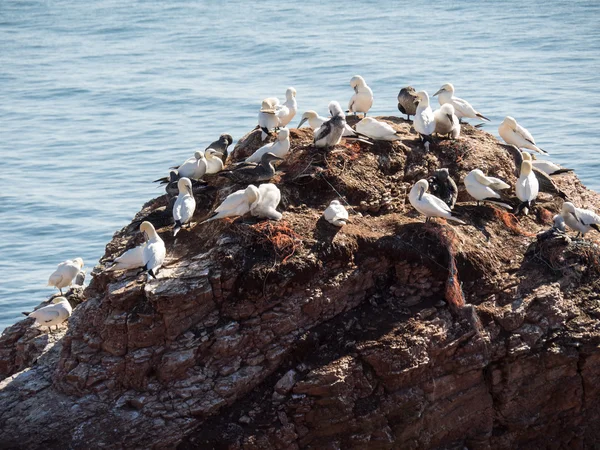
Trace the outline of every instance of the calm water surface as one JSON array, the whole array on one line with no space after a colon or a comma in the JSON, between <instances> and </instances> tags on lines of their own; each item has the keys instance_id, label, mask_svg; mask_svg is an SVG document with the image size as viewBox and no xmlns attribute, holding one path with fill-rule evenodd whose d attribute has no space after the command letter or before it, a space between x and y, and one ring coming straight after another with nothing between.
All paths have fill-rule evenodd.
<instances>
[{"instance_id":1,"label":"calm water surface","mask_svg":"<svg viewBox=\"0 0 600 450\"><path fill-rule=\"evenodd\" d=\"M89 272L101 256L114 231L126 225L144 202L162 193L151 181L166 174L166 168L183 160L227 131L237 139L256 124L256 113L262 98L275 95L282 97L288 85L297 88L300 110L315 109L325 116L328 100L336 99L346 104L352 92L348 82L355 73L363 75L375 93L374 115L397 114L395 98L400 87L409 83L432 94L446 81L453 82L459 94L493 121L486 129L494 134L504 115L512 115L532 132L541 147L551 152L552 160L573 168L589 187L600 189L596 176L600 163L598 115L600 103L600 2L591 1L559 2L439 2L409 3L378 1L354 3L302 1L286 7L273 0L245 3L213 1L53 1L1 0L0 5L0 148L2 164L0 197L0 330L17 320L20 311L29 309L54 292L44 284L58 263L81 255Z\"/></svg>"}]
</instances>

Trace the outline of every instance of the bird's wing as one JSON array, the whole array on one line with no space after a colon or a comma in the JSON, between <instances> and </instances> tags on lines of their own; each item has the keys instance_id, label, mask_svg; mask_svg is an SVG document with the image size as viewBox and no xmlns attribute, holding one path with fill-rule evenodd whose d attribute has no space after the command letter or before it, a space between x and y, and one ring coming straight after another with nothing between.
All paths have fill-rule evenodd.
<instances>
[{"instance_id":1,"label":"bird's wing","mask_svg":"<svg viewBox=\"0 0 600 450\"><path fill-rule=\"evenodd\" d=\"M533 145L536 145L533 137L528 130L521 126L522 125L517 124L516 131L521 137Z\"/></svg>"},{"instance_id":2,"label":"bird's wing","mask_svg":"<svg viewBox=\"0 0 600 450\"><path fill-rule=\"evenodd\" d=\"M521 152L519 148L513 145L509 144L500 144L504 148L505 148L512 157L514 161L515 165L515 176L519 177L520 173L520 169L523 161L523 157Z\"/></svg>"},{"instance_id":3,"label":"bird's wing","mask_svg":"<svg viewBox=\"0 0 600 450\"><path fill-rule=\"evenodd\" d=\"M31 313L29 316L33 317L41 323L45 323L50 322L58 318L60 314L54 307L54 305L50 305L39 309Z\"/></svg>"},{"instance_id":4,"label":"bird's wing","mask_svg":"<svg viewBox=\"0 0 600 450\"><path fill-rule=\"evenodd\" d=\"M326 137L331 131L331 120L327 120L319 129L315 131L314 139L314 143Z\"/></svg>"},{"instance_id":5,"label":"bird's wing","mask_svg":"<svg viewBox=\"0 0 600 450\"><path fill-rule=\"evenodd\" d=\"M348 110L352 112L353 110L353 106L356 101L358 95L356 92L351 98L348 105Z\"/></svg>"},{"instance_id":6,"label":"bird's wing","mask_svg":"<svg viewBox=\"0 0 600 450\"><path fill-rule=\"evenodd\" d=\"M215 212L224 212L234 210L240 205L246 202L245 194L245 190L239 190L227 196L223 202L215 209Z\"/></svg>"},{"instance_id":7,"label":"bird's wing","mask_svg":"<svg viewBox=\"0 0 600 450\"><path fill-rule=\"evenodd\" d=\"M576 217L582 224L587 225L596 224L600 224L600 217L592 211L590 210L581 209L577 208L576 211Z\"/></svg>"},{"instance_id":8,"label":"bird's wing","mask_svg":"<svg viewBox=\"0 0 600 450\"><path fill-rule=\"evenodd\" d=\"M549 175L542 171L534 167L533 169L532 169L538 181L539 185L539 191L549 193L555 195L559 195L562 193L554 183Z\"/></svg>"},{"instance_id":9,"label":"bird's wing","mask_svg":"<svg viewBox=\"0 0 600 450\"><path fill-rule=\"evenodd\" d=\"M421 198L424 200L428 203L433 207L437 209L440 209L446 212L451 212L451 210L449 206L443 201L437 197L434 196L430 194L426 194Z\"/></svg>"},{"instance_id":10,"label":"bird's wing","mask_svg":"<svg viewBox=\"0 0 600 450\"><path fill-rule=\"evenodd\" d=\"M488 186L496 190L501 190L509 188L511 186L502 180L494 177L487 177L487 178L490 183Z\"/></svg>"},{"instance_id":11,"label":"bird's wing","mask_svg":"<svg viewBox=\"0 0 600 450\"><path fill-rule=\"evenodd\" d=\"M452 100L453 106L458 110L465 116L470 115L475 115L476 111L469 102L461 98L455 97L453 97Z\"/></svg>"}]
</instances>

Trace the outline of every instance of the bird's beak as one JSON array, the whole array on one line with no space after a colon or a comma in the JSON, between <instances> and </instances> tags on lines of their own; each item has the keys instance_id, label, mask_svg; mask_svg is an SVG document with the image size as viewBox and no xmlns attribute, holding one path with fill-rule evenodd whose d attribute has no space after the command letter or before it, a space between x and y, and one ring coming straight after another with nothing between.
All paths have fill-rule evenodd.
<instances>
[{"instance_id":1,"label":"bird's beak","mask_svg":"<svg viewBox=\"0 0 600 450\"><path fill-rule=\"evenodd\" d=\"M149 239L147 232L144 231L143 233L145 241L148 241Z\"/></svg>"},{"instance_id":2,"label":"bird's beak","mask_svg":"<svg viewBox=\"0 0 600 450\"><path fill-rule=\"evenodd\" d=\"M191 196L193 193L192 187L188 186L187 189Z\"/></svg>"},{"instance_id":3,"label":"bird's beak","mask_svg":"<svg viewBox=\"0 0 600 450\"><path fill-rule=\"evenodd\" d=\"M354 88L355 93L358 93L358 88L356 85Z\"/></svg>"},{"instance_id":4,"label":"bird's beak","mask_svg":"<svg viewBox=\"0 0 600 450\"><path fill-rule=\"evenodd\" d=\"M271 158L274 160L283 160L284 158L276 156Z\"/></svg>"},{"instance_id":5,"label":"bird's beak","mask_svg":"<svg viewBox=\"0 0 600 450\"><path fill-rule=\"evenodd\" d=\"M413 103L416 105L418 105L420 101L420 99L418 98L416 99L415 99Z\"/></svg>"},{"instance_id":6,"label":"bird's beak","mask_svg":"<svg viewBox=\"0 0 600 450\"><path fill-rule=\"evenodd\" d=\"M423 196L425 192L425 188L423 187L421 187L420 194L418 200L420 201L422 200L422 196Z\"/></svg>"},{"instance_id":7,"label":"bird's beak","mask_svg":"<svg viewBox=\"0 0 600 450\"><path fill-rule=\"evenodd\" d=\"M448 114L447 115L448 119L449 117L450 122L453 122L453 118L452 115Z\"/></svg>"},{"instance_id":8,"label":"bird's beak","mask_svg":"<svg viewBox=\"0 0 600 450\"><path fill-rule=\"evenodd\" d=\"M433 97L437 96L438 95L442 92L444 91L443 87L442 89L439 89L435 94L434 92Z\"/></svg>"},{"instance_id":9,"label":"bird's beak","mask_svg":"<svg viewBox=\"0 0 600 450\"><path fill-rule=\"evenodd\" d=\"M302 118L301 122L298 124L297 128L300 128L307 120L307 118Z\"/></svg>"}]
</instances>

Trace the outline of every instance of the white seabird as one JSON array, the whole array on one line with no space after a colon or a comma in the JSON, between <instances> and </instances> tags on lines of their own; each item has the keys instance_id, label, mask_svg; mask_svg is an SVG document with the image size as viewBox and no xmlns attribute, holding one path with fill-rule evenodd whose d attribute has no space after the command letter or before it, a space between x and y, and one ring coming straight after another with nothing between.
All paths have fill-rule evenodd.
<instances>
[{"instance_id":1,"label":"white seabird","mask_svg":"<svg viewBox=\"0 0 600 450\"><path fill-rule=\"evenodd\" d=\"M110 271L121 270L125 270L144 267L144 262L143 253L146 243L140 245L125 251L122 255L118 257L113 261L113 265L106 269Z\"/></svg>"},{"instance_id":2,"label":"white seabird","mask_svg":"<svg viewBox=\"0 0 600 450\"><path fill-rule=\"evenodd\" d=\"M347 211L340 201L336 199L331 201L329 206L324 210L323 215L324 219L333 225L341 227L347 223L349 216Z\"/></svg>"},{"instance_id":3,"label":"white seabird","mask_svg":"<svg viewBox=\"0 0 600 450\"><path fill-rule=\"evenodd\" d=\"M560 214L556 214L553 218L553 228L557 230L562 232L566 232L566 224L564 219L562 215Z\"/></svg>"},{"instance_id":4,"label":"white seabird","mask_svg":"<svg viewBox=\"0 0 600 450\"><path fill-rule=\"evenodd\" d=\"M219 172L223 170L224 164L223 166L222 154L215 149L209 148L204 152L206 167L206 174L214 174Z\"/></svg>"},{"instance_id":5,"label":"white seabird","mask_svg":"<svg viewBox=\"0 0 600 450\"><path fill-rule=\"evenodd\" d=\"M508 184L497 178L484 175L480 169L474 169L467 175L463 181L467 191L477 202L478 207L480 201L485 201L493 203L511 210L513 208L509 205L496 200L501 199L501 195L496 191L498 191L510 188Z\"/></svg>"},{"instance_id":6,"label":"white seabird","mask_svg":"<svg viewBox=\"0 0 600 450\"><path fill-rule=\"evenodd\" d=\"M550 176L552 176L570 172L574 171L572 169L562 168L562 167L548 160L538 160L535 154L531 154L533 167L536 169L540 170Z\"/></svg>"},{"instance_id":7,"label":"white seabird","mask_svg":"<svg viewBox=\"0 0 600 450\"><path fill-rule=\"evenodd\" d=\"M310 110L303 113L301 120L297 127L299 128L306 122L308 122L309 127L313 130L317 129L322 126L323 123L329 119L318 115L318 113L312 110Z\"/></svg>"},{"instance_id":8,"label":"white seabird","mask_svg":"<svg viewBox=\"0 0 600 450\"><path fill-rule=\"evenodd\" d=\"M271 183L260 184L258 188L259 194L259 200L251 205L250 209L252 216L274 220L279 220L282 218L282 214L276 210L276 209L280 202L281 196L279 188L275 185Z\"/></svg>"},{"instance_id":9,"label":"white seabird","mask_svg":"<svg viewBox=\"0 0 600 450\"><path fill-rule=\"evenodd\" d=\"M332 117L322 124L323 125L314 132L314 143L316 147L324 148L332 148L340 142L346 128L346 123L345 116L341 107L337 101L331 101L328 107Z\"/></svg>"},{"instance_id":10,"label":"white seabird","mask_svg":"<svg viewBox=\"0 0 600 450\"><path fill-rule=\"evenodd\" d=\"M290 132L288 128L281 128L278 133L276 141L265 145L257 150L244 161L247 162L259 163L263 155L267 153L271 153L280 158L284 158L289 153L290 147Z\"/></svg>"},{"instance_id":11,"label":"white seabird","mask_svg":"<svg viewBox=\"0 0 600 450\"><path fill-rule=\"evenodd\" d=\"M460 119L467 118L482 119L489 122L490 120L477 111L465 100L454 96L454 86L450 83L446 83L433 95L434 97L439 95L438 100L440 105L450 104L454 107L456 116Z\"/></svg>"},{"instance_id":12,"label":"white seabird","mask_svg":"<svg viewBox=\"0 0 600 450\"><path fill-rule=\"evenodd\" d=\"M184 177L196 180L199 180L203 178L205 174L207 169L207 165L204 153L200 151L196 151L193 157L188 158L184 163L177 167L177 173L180 178Z\"/></svg>"},{"instance_id":13,"label":"white seabird","mask_svg":"<svg viewBox=\"0 0 600 450\"><path fill-rule=\"evenodd\" d=\"M190 179L184 177L178 180L178 187L179 193L177 198L173 207L173 213L172 211L174 222L173 235L176 236L183 226L189 222L193 216L196 206L196 202L192 190L192 184ZM221 162L221 158L215 158L220 162Z\"/></svg>"},{"instance_id":14,"label":"white seabird","mask_svg":"<svg viewBox=\"0 0 600 450\"><path fill-rule=\"evenodd\" d=\"M71 286L84 265L82 258L76 258L73 260L68 260L63 262L58 265L56 270L50 275L47 285L58 288L62 296L63 293L61 289L66 287Z\"/></svg>"},{"instance_id":15,"label":"white seabird","mask_svg":"<svg viewBox=\"0 0 600 450\"><path fill-rule=\"evenodd\" d=\"M144 246L142 255L143 255L144 270L151 276L156 279L156 275L164 262L166 255L166 250L164 242L160 237L151 223L145 220L140 226L140 230L144 235L147 241L146 245Z\"/></svg>"},{"instance_id":16,"label":"white seabird","mask_svg":"<svg viewBox=\"0 0 600 450\"><path fill-rule=\"evenodd\" d=\"M415 130L422 136L431 136L435 131L435 120L433 112L430 106L429 97L426 91L420 91L416 93L417 99L417 107L413 122Z\"/></svg>"},{"instance_id":17,"label":"white seabird","mask_svg":"<svg viewBox=\"0 0 600 450\"><path fill-rule=\"evenodd\" d=\"M355 93L350 100L348 106L348 111L355 114L363 113L365 117L367 113L372 106L373 102L373 93L370 87L366 83L364 79L359 75L355 75L350 81L350 86L354 89Z\"/></svg>"},{"instance_id":18,"label":"white seabird","mask_svg":"<svg viewBox=\"0 0 600 450\"><path fill-rule=\"evenodd\" d=\"M435 133L441 136L447 135L453 139L457 139L460 135L461 128L459 120L455 113L455 110L451 103L446 103L434 112L435 126Z\"/></svg>"},{"instance_id":19,"label":"white seabird","mask_svg":"<svg viewBox=\"0 0 600 450\"><path fill-rule=\"evenodd\" d=\"M578 237L580 234L583 236L592 229L600 232L600 217L594 211L575 207L573 203L569 202L564 202L562 206L561 215L567 225L572 229L578 232Z\"/></svg>"},{"instance_id":20,"label":"white seabird","mask_svg":"<svg viewBox=\"0 0 600 450\"><path fill-rule=\"evenodd\" d=\"M402 139L397 134L396 130L392 126L385 122L379 121L371 117L365 117L356 124L356 130L357 132L375 140L380 140L393 141Z\"/></svg>"},{"instance_id":21,"label":"white seabird","mask_svg":"<svg viewBox=\"0 0 600 450\"><path fill-rule=\"evenodd\" d=\"M227 196L219 206L215 210L212 216L201 223L204 223L222 218L242 216L250 211L260 199L260 191L255 185L250 185L245 189L239 190Z\"/></svg>"},{"instance_id":22,"label":"white seabird","mask_svg":"<svg viewBox=\"0 0 600 450\"><path fill-rule=\"evenodd\" d=\"M72 308L69 301L63 296L54 298L51 302L51 304L38 309L30 313L25 313L28 317L32 317L35 319L35 323L48 327L56 326L58 328L59 325L69 318L72 312Z\"/></svg>"},{"instance_id":23,"label":"white seabird","mask_svg":"<svg viewBox=\"0 0 600 450\"><path fill-rule=\"evenodd\" d=\"M426 216L426 221L429 221L433 217L441 217L461 224L465 224L465 222L453 216L450 207L442 200L432 195L427 193L429 185L427 179L421 179L413 186L409 194L409 201L414 208L422 214Z\"/></svg>"},{"instance_id":24,"label":"white seabird","mask_svg":"<svg viewBox=\"0 0 600 450\"><path fill-rule=\"evenodd\" d=\"M533 171L531 161L525 160L522 162L520 174L515 186L516 197L522 202L517 209L517 212L523 211L527 215L532 202L536 199L539 191L539 183L535 173Z\"/></svg>"},{"instance_id":25,"label":"white seabird","mask_svg":"<svg viewBox=\"0 0 600 450\"><path fill-rule=\"evenodd\" d=\"M276 115L279 122L278 126L283 127L287 126L295 116L297 111L296 91L292 86L286 90L286 101L281 105L277 109Z\"/></svg>"},{"instance_id":26,"label":"white seabird","mask_svg":"<svg viewBox=\"0 0 600 450\"><path fill-rule=\"evenodd\" d=\"M272 97L271 98L267 98L262 101L261 108L258 115L258 124L261 130L261 137L263 141L267 138L270 132L279 126L279 119L276 115L278 110L279 102L278 98Z\"/></svg>"},{"instance_id":27,"label":"white seabird","mask_svg":"<svg viewBox=\"0 0 600 450\"><path fill-rule=\"evenodd\" d=\"M529 132L529 131L517 123L515 119L507 115L500 125L498 129L501 138L508 144L513 145L519 148L526 148L541 153L548 153L537 146L533 137Z\"/></svg>"}]
</instances>

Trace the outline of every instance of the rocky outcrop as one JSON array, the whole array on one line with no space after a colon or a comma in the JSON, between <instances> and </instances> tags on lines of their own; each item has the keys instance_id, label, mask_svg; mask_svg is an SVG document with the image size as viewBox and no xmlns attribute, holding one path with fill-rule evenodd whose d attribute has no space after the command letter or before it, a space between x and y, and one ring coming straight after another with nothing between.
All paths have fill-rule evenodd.
<instances>
[{"instance_id":1,"label":"rocky outcrop","mask_svg":"<svg viewBox=\"0 0 600 450\"><path fill-rule=\"evenodd\" d=\"M7 377L0 386L0 446L19 448L222 448L241 449L542 448L583 448L597 441L599 418L595 380L600 372L597 312L600 252L595 244L555 233L544 233L563 200L542 195L532 215L518 219L492 206L475 207L462 187L456 210L470 225L454 226L441 221L424 224L405 196L413 183L439 167L447 167L458 181L474 166L514 183L513 164L507 152L488 134L465 125L461 140L436 142L427 152L404 120L386 116L404 139L395 143L341 145L328 155L312 147L310 130L292 130L292 152L282 164L276 181L282 192L281 223L223 220L195 226L171 237L167 195L146 204L132 224L115 234L85 293L86 301L75 309L65 334L55 334L47 346L33 343L47 335L22 321L0 339L0 368ZM132 272L105 272L103 263L139 243L139 221L151 219L167 244L168 258L157 280L148 281ZM209 187L198 190L195 220L202 220L227 193L242 188L215 176L207 179ZM578 205L600 205L598 195L585 189L573 174L557 177L558 186ZM352 207L351 222L340 230L321 219L322 210L340 194ZM259 146L256 131L241 139L232 157L239 159Z\"/></svg>"}]
</instances>

